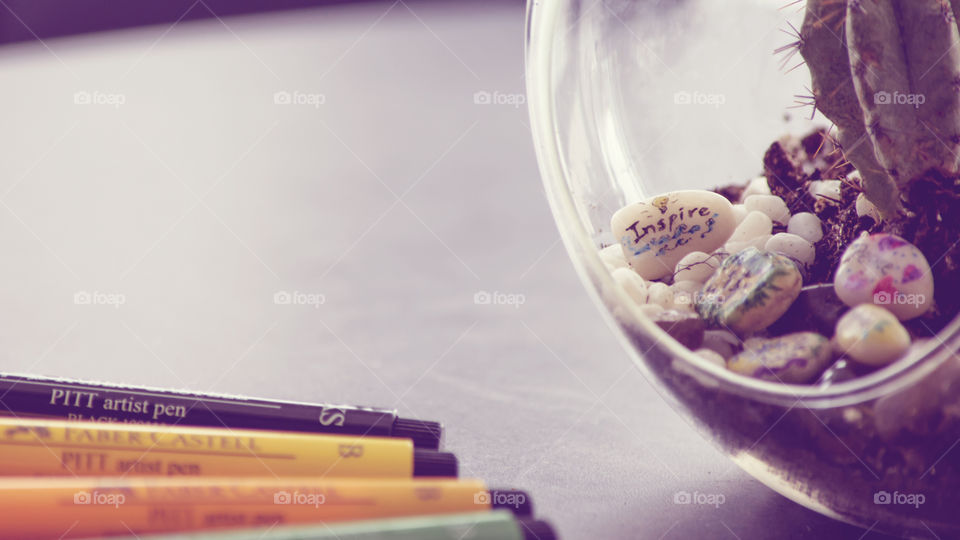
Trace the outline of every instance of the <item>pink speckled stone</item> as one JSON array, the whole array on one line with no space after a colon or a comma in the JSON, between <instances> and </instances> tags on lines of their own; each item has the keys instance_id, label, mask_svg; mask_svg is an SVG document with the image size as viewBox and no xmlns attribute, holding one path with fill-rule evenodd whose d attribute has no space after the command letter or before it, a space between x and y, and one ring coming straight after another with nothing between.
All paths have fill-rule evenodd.
<instances>
[{"instance_id":1,"label":"pink speckled stone","mask_svg":"<svg viewBox=\"0 0 960 540\"><path fill-rule=\"evenodd\" d=\"M843 254L835 276L834 285L837 296L846 304L852 307L867 303L878 305L888 310L902 321L920 316L930 309L933 303L934 283L928 262L918 248L898 236L882 233L870 235L865 232L851 244Z\"/></svg>"}]
</instances>

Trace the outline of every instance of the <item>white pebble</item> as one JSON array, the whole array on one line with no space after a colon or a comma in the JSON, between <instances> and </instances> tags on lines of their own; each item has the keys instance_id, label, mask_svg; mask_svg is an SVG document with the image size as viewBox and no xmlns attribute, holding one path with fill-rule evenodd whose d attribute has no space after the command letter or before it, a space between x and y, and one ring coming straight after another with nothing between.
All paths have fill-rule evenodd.
<instances>
[{"instance_id":1,"label":"white pebble","mask_svg":"<svg viewBox=\"0 0 960 540\"><path fill-rule=\"evenodd\" d=\"M759 211L770 217L772 221L786 225L789 221L790 215L789 209L783 199L774 195L752 195L744 200L743 205L748 212Z\"/></svg>"},{"instance_id":2,"label":"white pebble","mask_svg":"<svg viewBox=\"0 0 960 540\"><path fill-rule=\"evenodd\" d=\"M618 268L612 271L613 277L635 302L639 304L645 304L647 301L647 285L644 279L629 268Z\"/></svg>"},{"instance_id":3,"label":"white pebble","mask_svg":"<svg viewBox=\"0 0 960 540\"><path fill-rule=\"evenodd\" d=\"M745 241L737 242L729 242L723 247L727 254L732 255L737 253L749 247L754 247L758 249L764 249L768 241L772 238L772 234L765 234L767 235L758 236Z\"/></svg>"},{"instance_id":4,"label":"white pebble","mask_svg":"<svg viewBox=\"0 0 960 540\"><path fill-rule=\"evenodd\" d=\"M674 278L675 281L684 281L688 280L702 283L719 267L720 263L719 257L698 251L687 254L679 261L675 269Z\"/></svg>"},{"instance_id":5,"label":"white pebble","mask_svg":"<svg viewBox=\"0 0 960 540\"><path fill-rule=\"evenodd\" d=\"M647 301L650 304L655 304L665 309L673 308L673 292L668 285L660 282L650 282L647 288L647 292L648 296Z\"/></svg>"},{"instance_id":6,"label":"white pebble","mask_svg":"<svg viewBox=\"0 0 960 540\"><path fill-rule=\"evenodd\" d=\"M740 340L733 333L723 330L707 330L704 335L702 346L703 347L714 351L724 358L731 358L737 350Z\"/></svg>"},{"instance_id":7,"label":"white pebble","mask_svg":"<svg viewBox=\"0 0 960 540\"><path fill-rule=\"evenodd\" d=\"M854 183L859 186L861 185L862 181L862 175L858 170L854 170L846 176L847 180Z\"/></svg>"},{"instance_id":8,"label":"white pebble","mask_svg":"<svg viewBox=\"0 0 960 540\"><path fill-rule=\"evenodd\" d=\"M710 349L702 348L697 350L693 353L712 363L721 367L725 367L726 363L725 358L716 352Z\"/></svg>"},{"instance_id":9,"label":"white pebble","mask_svg":"<svg viewBox=\"0 0 960 540\"><path fill-rule=\"evenodd\" d=\"M822 223L817 215L807 212L803 212L795 214L791 217L787 225L787 232L799 236L812 243L815 243L821 240L823 236Z\"/></svg>"},{"instance_id":10,"label":"white pebble","mask_svg":"<svg viewBox=\"0 0 960 540\"><path fill-rule=\"evenodd\" d=\"M841 180L822 180L810 182L808 190L811 195L817 198L825 198L839 202L841 199Z\"/></svg>"},{"instance_id":11,"label":"white pebble","mask_svg":"<svg viewBox=\"0 0 960 540\"><path fill-rule=\"evenodd\" d=\"M807 267L811 265L815 259L816 253L814 245L799 235L788 233L778 233L770 238L765 246L766 250L783 255Z\"/></svg>"},{"instance_id":12,"label":"white pebble","mask_svg":"<svg viewBox=\"0 0 960 540\"><path fill-rule=\"evenodd\" d=\"M771 234L772 230L772 221L770 217L763 212L755 211L751 211L743 221L728 238L727 243L734 243L747 241L757 237Z\"/></svg>"},{"instance_id":13,"label":"white pebble","mask_svg":"<svg viewBox=\"0 0 960 540\"><path fill-rule=\"evenodd\" d=\"M623 248L618 244L614 244L601 249L599 252L600 258L607 268L611 271L621 268L627 268L628 265L623 253Z\"/></svg>"},{"instance_id":14,"label":"white pebble","mask_svg":"<svg viewBox=\"0 0 960 540\"><path fill-rule=\"evenodd\" d=\"M741 194L740 201L742 202L752 195L770 195L771 193L767 179L763 176L759 176L749 182L747 186Z\"/></svg>"},{"instance_id":15,"label":"white pebble","mask_svg":"<svg viewBox=\"0 0 960 540\"><path fill-rule=\"evenodd\" d=\"M856 211L859 217L868 216L872 217L876 222L880 222L882 219L878 208L870 201L866 197L864 193L860 193L857 197L855 205Z\"/></svg>"},{"instance_id":16,"label":"white pebble","mask_svg":"<svg viewBox=\"0 0 960 540\"><path fill-rule=\"evenodd\" d=\"M702 286L702 282L686 280L684 281L676 281L671 287L673 298L673 305L674 309L693 310L696 298Z\"/></svg>"},{"instance_id":17,"label":"white pebble","mask_svg":"<svg viewBox=\"0 0 960 540\"><path fill-rule=\"evenodd\" d=\"M733 204L733 210L736 224L739 225L743 220L747 216L748 212L743 204Z\"/></svg>"},{"instance_id":18,"label":"white pebble","mask_svg":"<svg viewBox=\"0 0 960 540\"><path fill-rule=\"evenodd\" d=\"M638 306L638 308L642 313L648 317L653 318L655 317L664 311L664 309L662 306L655 304L647 304Z\"/></svg>"}]
</instances>

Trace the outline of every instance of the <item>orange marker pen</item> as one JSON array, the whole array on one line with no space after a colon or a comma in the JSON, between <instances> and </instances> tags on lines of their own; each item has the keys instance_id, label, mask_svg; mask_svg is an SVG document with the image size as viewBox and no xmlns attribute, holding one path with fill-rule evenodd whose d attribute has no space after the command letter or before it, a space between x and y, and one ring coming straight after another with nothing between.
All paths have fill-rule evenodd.
<instances>
[{"instance_id":1,"label":"orange marker pen","mask_svg":"<svg viewBox=\"0 0 960 540\"><path fill-rule=\"evenodd\" d=\"M269 527L280 524L321 523L416 515L440 514L506 508L520 515L529 515L531 506L524 492L490 490L479 480L276 479L272 478L131 478L126 479L44 478L0 478L0 525L4 538L32 539L75 538L248 527Z\"/></svg>"},{"instance_id":2,"label":"orange marker pen","mask_svg":"<svg viewBox=\"0 0 960 540\"><path fill-rule=\"evenodd\" d=\"M292 476L401 478L415 476L457 476L457 460L451 453L417 449L409 439L244 430L31 419L2 417L0 421L0 476L254 476L287 477Z\"/></svg>"}]
</instances>

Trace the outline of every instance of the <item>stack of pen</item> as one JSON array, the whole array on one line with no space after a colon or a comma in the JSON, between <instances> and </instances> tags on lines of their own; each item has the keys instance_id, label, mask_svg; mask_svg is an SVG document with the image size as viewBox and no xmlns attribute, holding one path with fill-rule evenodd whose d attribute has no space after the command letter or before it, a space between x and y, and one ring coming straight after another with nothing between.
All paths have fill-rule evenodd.
<instances>
[{"instance_id":1,"label":"stack of pen","mask_svg":"<svg viewBox=\"0 0 960 540\"><path fill-rule=\"evenodd\" d=\"M458 479L458 461L452 453L441 451L442 428L439 423L398 417L393 411L335 405L302 403L140 388L20 375L0 375L0 537L24 539L116 537L163 540L426 539L555 539L550 524L533 518L530 499L523 491L490 489L480 480Z\"/></svg>"}]
</instances>

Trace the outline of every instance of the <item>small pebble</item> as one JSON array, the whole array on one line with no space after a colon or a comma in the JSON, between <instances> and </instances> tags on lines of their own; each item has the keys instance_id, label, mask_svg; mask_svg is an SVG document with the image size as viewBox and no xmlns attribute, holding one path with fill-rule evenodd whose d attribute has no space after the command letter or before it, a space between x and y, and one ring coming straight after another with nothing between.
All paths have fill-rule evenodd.
<instances>
[{"instance_id":1,"label":"small pebble","mask_svg":"<svg viewBox=\"0 0 960 540\"><path fill-rule=\"evenodd\" d=\"M713 255L698 251L687 254L679 261L675 269L674 276L674 281L681 281L690 280L702 283L719 267L721 261L719 256Z\"/></svg>"},{"instance_id":2,"label":"small pebble","mask_svg":"<svg viewBox=\"0 0 960 540\"><path fill-rule=\"evenodd\" d=\"M740 340L732 333L722 330L707 330L704 335L703 341L701 347L712 350L724 358L730 358L739 349Z\"/></svg>"},{"instance_id":3,"label":"small pebble","mask_svg":"<svg viewBox=\"0 0 960 540\"><path fill-rule=\"evenodd\" d=\"M696 300L696 310L709 324L728 329L738 334L743 335L762 330L778 319L798 296L802 286L802 278L795 264L784 256L752 248L748 248L728 258L703 286Z\"/></svg>"},{"instance_id":4,"label":"small pebble","mask_svg":"<svg viewBox=\"0 0 960 540\"><path fill-rule=\"evenodd\" d=\"M708 361L712 363L721 367L725 367L726 363L725 358L713 350L706 348L701 348L694 351L694 353Z\"/></svg>"},{"instance_id":5,"label":"small pebble","mask_svg":"<svg viewBox=\"0 0 960 540\"><path fill-rule=\"evenodd\" d=\"M787 224L790 218L790 213L786 204L782 198L774 195L751 195L744 200L744 206L747 212L759 211L764 213L773 221L785 225Z\"/></svg>"},{"instance_id":6,"label":"small pebble","mask_svg":"<svg viewBox=\"0 0 960 540\"><path fill-rule=\"evenodd\" d=\"M841 180L821 180L809 182L808 192L816 198L825 198L837 202L841 200Z\"/></svg>"},{"instance_id":7,"label":"small pebble","mask_svg":"<svg viewBox=\"0 0 960 540\"><path fill-rule=\"evenodd\" d=\"M868 216L874 219L874 221L879 223L882 219L879 209L866 197L864 193L859 193L856 199L855 206L858 217Z\"/></svg>"},{"instance_id":8,"label":"small pebble","mask_svg":"<svg viewBox=\"0 0 960 540\"><path fill-rule=\"evenodd\" d=\"M736 204L732 206L734 214L736 223L738 225L741 223L748 213L745 206L742 204Z\"/></svg>"},{"instance_id":9,"label":"small pebble","mask_svg":"<svg viewBox=\"0 0 960 540\"><path fill-rule=\"evenodd\" d=\"M834 285L837 296L850 307L866 303L879 305L890 311L901 320L908 320L922 315L932 307L934 288L933 278L927 260L919 249L898 236L882 233L870 235L866 231L848 246L842 257L835 276Z\"/></svg>"},{"instance_id":10,"label":"small pebble","mask_svg":"<svg viewBox=\"0 0 960 540\"><path fill-rule=\"evenodd\" d=\"M618 283L637 304L646 304L648 295L646 282L638 275L629 268L618 268L612 271L613 276Z\"/></svg>"},{"instance_id":11,"label":"small pebble","mask_svg":"<svg viewBox=\"0 0 960 540\"><path fill-rule=\"evenodd\" d=\"M601 249L599 253L601 260L610 271L620 268L628 268L627 260L624 257L622 247L618 244L614 244Z\"/></svg>"},{"instance_id":12,"label":"small pebble","mask_svg":"<svg viewBox=\"0 0 960 540\"><path fill-rule=\"evenodd\" d=\"M765 250L783 255L798 263L804 267L809 267L814 261L816 254L815 246L803 238L797 235L789 233L778 233L770 238L764 246Z\"/></svg>"},{"instance_id":13,"label":"small pebble","mask_svg":"<svg viewBox=\"0 0 960 540\"><path fill-rule=\"evenodd\" d=\"M660 304L646 304L637 306L641 313L648 317L652 319L665 310Z\"/></svg>"},{"instance_id":14,"label":"small pebble","mask_svg":"<svg viewBox=\"0 0 960 540\"><path fill-rule=\"evenodd\" d=\"M773 220L767 215L762 212L753 211L748 214L733 232L727 240L727 242L743 242L766 234L770 234L773 230Z\"/></svg>"},{"instance_id":15,"label":"small pebble","mask_svg":"<svg viewBox=\"0 0 960 540\"><path fill-rule=\"evenodd\" d=\"M794 214L790 219L787 226L787 232L801 237L812 243L819 242L823 236L822 223L818 216L812 213L806 212Z\"/></svg>"},{"instance_id":16,"label":"small pebble","mask_svg":"<svg viewBox=\"0 0 960 540\"><path fill-rule=\"evenodd\" d=\"M673 309L693 310L696 297L703 283L697 281L692 281L688 280L675 282L671 287L673 294Z\"/></svg>"},{"instance_id":17,"label":"small pebble","mask_svg":"<svg viewBox=\"0 0 960 540\"><path fill-rule=\"evenodd\" d=\"M767 180L765 176L760 176L750 181L747 186L741 194L740 199L741 203L749 197L753 195L770 195L771 191Z\"/></svg>"},{"instance_id":18,"label":"small pebble","mask_svg":"<svg viewBox=\"0 0 960 540\"><path fill-rule=\"evenodd\" d=\"M754 338L748 339L744 344L744 351L727 360L727 367L732 371L748 376L770 381L788 383L806 383L815 379L826 367L832 356L829 340L820 334L809 332L800 332L772 339Z\"/></svg>"},{"instance_id":19,"label":"small pebble","mask_svg":"<svg viewBox=\"0 0 960 540\"><path fill-rule=\"evenodd\" d=\"M704 321L694 313L688 311L666 310L653 317L653 321L660 327L680 343L692 350L698 349L701 346L706 325Z\"/></svg>"},{"instance_id":20,"label":"small pebble","mask_svg":"<svg viewBox=\"0 0 960 540\"><path fill-rule=\"evenodd\" d=\"M689 253L695 251L710 252L724 244L736 226L732 205L725 197L710 191L688 190L668 193L645 201L629 205L617 211L611 219L611 231L620 242L625 258L631 267L643 278L649 280L662 278L672 273L680 260Z\"/></svg>"},{"instance_id":21,"label":"small pebble","mask_svg":"<svg viewBox=\"0 0 960 540\"><path fill-rule=\"evenodd\" d=\"M838 347L850 357L860 363L875 366L881 366L891 363L902 355L910 347L910 335L896 317L886 309L870 304L861 304L847 312L837 323L835 338Z\"/></svg>"},{"instance_id":22,"label":"small pebble","mask_svg":"<svg viewBox=\"0 0 960 540\"><path fill-rule=\"evenodd\" d=\"M728 242L723 249L729 254L735 254L749 247L753 247L759 249L764 249L768 241L772 238L772 234L765 234L767 235L758 236L748 240L740 242Z\"/></svg>"},{"instance_id":23,"label":"small pebble","mask_svg":"<svg viewBox=\"0 0 960 540\"><path fill-rule=\"evenodd\" d=\"M648 284L647 290L648 296L647 303L657 305L664 309L670 309L673 305L673 292L668 285L660 282L652 282Z\"/></svg>"}]
</instances>

